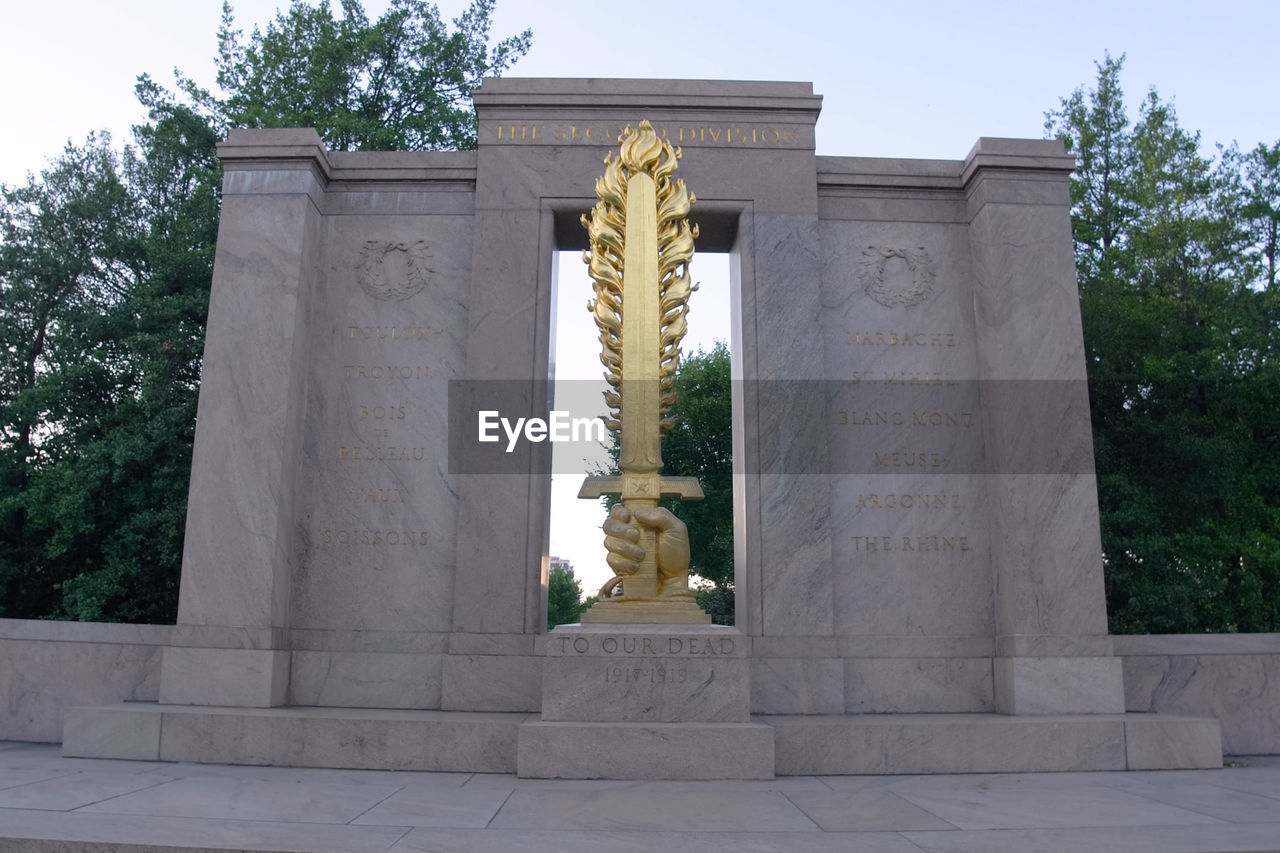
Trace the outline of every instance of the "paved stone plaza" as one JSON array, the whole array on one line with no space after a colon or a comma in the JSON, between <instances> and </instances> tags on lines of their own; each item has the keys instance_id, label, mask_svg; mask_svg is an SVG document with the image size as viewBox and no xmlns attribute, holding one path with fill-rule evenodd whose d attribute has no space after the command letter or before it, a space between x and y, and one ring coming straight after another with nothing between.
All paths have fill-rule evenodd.
<instances>
[{"instance_id":1,"label":"paved stone plaza","mask_svg":"<svg viewBox=\"0 0 1280 853\"><path fill-rule=\"evenodd\" d=\"M1038 853L1198 853L1202 851L1280 851L1280 757L1247 758L1221 770L1094 773L840 777L794 776L759 782L642 782L531 780L500 774L332 770L62 758L55 746L0 741L0 851L146 851L305 851L309 853L369 853L423 851L613 852L707 851L820 853L952 851Z\"/></svg>"}]
</instances>

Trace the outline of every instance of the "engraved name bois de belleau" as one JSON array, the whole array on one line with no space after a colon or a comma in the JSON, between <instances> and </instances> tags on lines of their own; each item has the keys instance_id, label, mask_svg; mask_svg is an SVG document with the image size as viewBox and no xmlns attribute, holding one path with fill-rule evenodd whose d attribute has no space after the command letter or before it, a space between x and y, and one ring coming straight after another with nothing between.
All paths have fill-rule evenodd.
<instances>
[{"instance_id":1,"label":"engraved name bois de belleau","mask_svg":"<svg viewBox=\"0 0 1280 853\"><path fill-rule=\"evenodd\" d=\"M591 500L607 494L620 494L622 503L614 507L604 525L609 565L616 575L601 588L599 601L581 617L583 622L670 623L709 623L711 618L696 605L688 583L689 543L686 525L657 503L666 494L700 500L704 493L695 477L662 477L661 431L675 426L668 413L675 398L674 385L692 286L689 271L697 229L685 218L694 199L681 180L672 180L680 154L644 120L637 129L628 126L621 140L619 154L605 156L605 174L596 181L597 205L582 221L589 231L590 246L584 257L593 280L594 298L587 303L599 328L609 407L608 428L620 433L619 477L588 477L578 496Z\"/></svg>"}]
</instances>

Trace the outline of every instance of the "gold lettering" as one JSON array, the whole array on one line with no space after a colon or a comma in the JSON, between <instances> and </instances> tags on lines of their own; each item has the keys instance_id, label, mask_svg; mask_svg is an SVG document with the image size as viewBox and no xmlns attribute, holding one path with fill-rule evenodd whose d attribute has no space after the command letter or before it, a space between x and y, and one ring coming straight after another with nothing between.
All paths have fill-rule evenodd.
<instances>
[{"instance_id":1,"label":"gold lettering","mask_svg":"<svg viewBox=\"0 0 1280 853\"><path fill-rule=\"evenodd\" d=\"M905 423L901 412L865 412L861 413L855 412L850 413L842 411L839 413L841 425L846 424L872 426L901 426Z\"/></svg>"},{"instance_id":2,"label":"gold lettering","mask_svg":"<svg viewBox=\"0 0 1280 853\"><path fill-rule=\"evenodd\" d=\"M937 348L954 348L956 345L954 333L930 333L910 331L894 331L886 333L882 331L848 332L845 339L849 345L864 345L891 347L925 346ZM886 379L891 375L886 372Z\"/></svg>"},{"instance_id":3,"label":"gold lettering","mask_svg":"<svg viewBox=\"0 0 1280 853\"><path fill-rule=\"evenodd\" d=\"M404 420L406 415L406 406L362 406L358 406L361 420Z\"/></svg>"},{"instance_id":4,"label":"gold lettering","mask_svg":"<svg viewBox=\"0 0 1280 853\"><path fill-rule=\"evenodd\" d=\"M853 536L852 538L855 544L855 550L869 552L892 551L892 538L889 536Z\"/></svg>"},{"instance_id":5,"label":"gold lettering","mask_svg":"<svg viewBox=\"0 0 1280 853\"><path fill-rule=\"evenodd\" d=\"M950 412L938 412L913 412L913 426L934 428L943 427L962 427L969 428L972 424L972 418L971 413L965 412L954 413Z\"/></svg>"},{"instance_id":6,"label":"gold lettering","mask_svg":"<svg viewBox=\"0 0 1280 853\"><path fill-rule=\"evenodd\" d=\"M428 340L430 336L430 330L424 327L416 326L347 326L347 338L371 340Z\"/></svg>"},{"instance_id":7,"label":"gold lettering","mask_svg":"<svg viewBox=\"0 0 1280 853\"><path fill-rule=\"evenodd\" d=\"M349 364L343 366L345 378L349 379L370 380L400 379L405 380L424 380L430 378L430 367L425 365L375 365Z\"/></svg>"},{"instance_id":8,"label":"gold lettering","mask_svg":"<svg viewBox=\"0 0 1280 853\"><path fill-rule=\"evenodd\" d=\"M962 508L960 494L927 493L923 494L888 494L882 495L869 493L857 495L854 508L863 509L930 509L941 510Z\"/></svg>"},{"instance_id":9,"label":"gold lettering","mask_svg":"<svg viewBox=\"0 0 1280 853\"><path fill-rule=\"evenodd\" d=\"M321 543L324 547L365 545L374 547L381 546L393 546L426 547L430 540L429 531L408 531L399 529L383 530L357 529L343 529L326 527L321 529Z\"/></svg>"},{"instance_id":10,"label":"gold lettering","mask_svg":"<svg viewBox=\"0 0 1280 853\"><path fill-rule=\"evenodd\" d=\"M940 552L955 551L966 552L971 549L966 536L949 536L927 535L913 537L904 535L902 539L902 551L929 552Z\"/></svg>"},{"instance_id":11,"label":"gold lettering","mask_svg":"<svg viewBox=\"0 0 1280 853\"><path fill-rule=\"evenodd\" d=\"M894 468L914 468L921 469L942 467L943 461L938 453L932 452L905 453L901 452L888 452L882 453L874 450L875 463L877 467Z\"/></svg>"},{"instance_id":12,"label":"gold lettering","mask_svg":"<svg viewBox=\"0 0 1280 853\"><path fill-rule=\"evenodd\" d=\"M338 460L343 461L388 462L425 462L429 458L424 447L356 447L338 446Z\"/></svg>"}]
</instances>

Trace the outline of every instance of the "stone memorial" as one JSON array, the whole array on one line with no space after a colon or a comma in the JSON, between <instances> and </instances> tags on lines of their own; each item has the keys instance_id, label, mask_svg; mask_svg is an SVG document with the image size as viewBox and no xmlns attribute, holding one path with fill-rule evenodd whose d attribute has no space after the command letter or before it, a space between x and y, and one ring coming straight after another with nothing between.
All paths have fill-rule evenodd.
<instances>
[{"instance_id":1,"label":"stone memorial","mask_svg":"<svg viewBox=\"0 0 1280 853\"><path fill-rule=\"evenodd\" d=\"M480 146L473 152L327 152L313 130L235 131L219 149L226 173L195 448L178 624L161 660L159 702L76 708L65 719L65 754L123 758L517 773L533 777L768 778L775 774L926 773L1220 767L1217 720L1125 712L1121 665L1107 633L1087 391L1070 230L1068 176L1075 163L1057 141L981 139L962 161L815 156L814 131L821 100L806 83L498 78L475 91ZM679 586L643 539L632 580L580 625L544 631L550 456L544 443L510 454L476 442L476 420L491 393L524 412L546 416L555 250L590 247L580 219L593 208L602 159L647 122L656 140L681 148L680 173L696 193L697 251L729 252L732 272L736 626L700 625L683 593L650 624L626 612ZM643 466L588 489L638 500L637 471L652 493L661 473Z\"/></svg>"}]
</instances>

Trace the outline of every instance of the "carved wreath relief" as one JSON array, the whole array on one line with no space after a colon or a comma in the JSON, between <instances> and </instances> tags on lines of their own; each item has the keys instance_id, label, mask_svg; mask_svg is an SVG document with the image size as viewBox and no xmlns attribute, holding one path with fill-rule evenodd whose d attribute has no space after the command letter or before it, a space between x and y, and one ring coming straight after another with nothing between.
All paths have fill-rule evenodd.
<instances>
[{"instance_id":1,"label":"carved wreath relief","mask_svg":"<svg viewBox=\"0 0 1280 853\"><path fill-rule=\"evenodd\" d=\"M923 247L903 248L869 246L863 252L863 258L859 267L858 277L868 295L877 302L887 307L918 305L928 299L932 292L934 283L933 261Z\"/></svg>"},{"instance_id":2,"label":"carved wreath relief","mask_svg":"<svg viewBox=\"0 0 1280 853\"><path fill-rule=\"evenodd\" d=\"M426 286L429 269L426 264L430 256L425 241L402 242L366 241L356 268L358 282L365 293L372 298L384 301L403 301L422 291Z\"/></svg>"}]
</instances>

